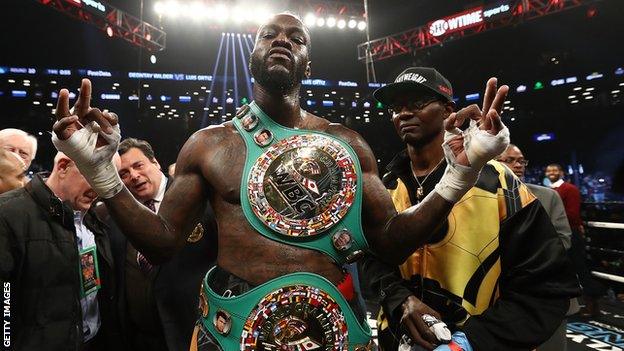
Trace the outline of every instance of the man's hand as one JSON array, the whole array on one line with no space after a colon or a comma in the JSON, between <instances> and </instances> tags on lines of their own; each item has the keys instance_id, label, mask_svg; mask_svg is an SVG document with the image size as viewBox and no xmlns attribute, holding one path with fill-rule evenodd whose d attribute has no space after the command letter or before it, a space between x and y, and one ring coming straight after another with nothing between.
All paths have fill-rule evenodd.
<instances>
[{"instance_id":1,"label":"man's hand","mask_svg":"<svg viewBox=\"0 0 624 351\"><path fill-rule=\"evenodd\" d=\"M426 314L432 315L438 319L441 319L440 315L413 295L407 298L402 304L403 314L401 318L401 323L409 334L410 338L417 344L431 351L439 342L436 337L423 320L422 316Z\"/></svg>"},{"instance_id":2,"label":"man's hand","mask_svg":"<svg viewBox=\"0 0 624 351\"><path fill-rule=\"evenodd\" d=\"M72 159L95 191L103 198L110 198L123 189L123 185L112 162L112 158L116 153L121 137L119 126L117 122L117 116L113 113L90 107L91 91L91 82L83 78L79 97L71 110L69 106L69 93L67 89L62 89L59 93L56 112L57 120L53 127L52 141L56 148Z\"/></svg>"},{"instance_id":3,"label":"man's hand","mask_svg":"<svg viewBox=\"0 0 624 351\"><path fill-rule=\"evenodd\" d=\"M509 132L501 120L500 114L509 89L508 85L504 85L497 89L497 78L490 78L486 85L482 109L475 104L471 105L451 114L444 122L445 130L445 143L451 151L457 164L479 169L487 162L503 152L509 143ZM462 132L459 128L463 125L466 120L470 120L470 126L467 130Z\"/></svg>"},{"instance_id":4,"label":"man's hand","mask_svg":"<svg viewBox=\"0 0 624 351\"><path fill-rule=\"evenodd\" d=\"M92 90L91 82L87 79L83 79L81 83L80 94L75 104L70 110L69 105L69 91L66 89L61 89L58 97L56 111L56 121L52 129L56 134L59 140L66 140L71 137L73 133L81 129L89 123L95 121L107 135L113 133L113 126L118 124L116 114L90 107L91 94ZM97 147L104 145L103 139L99 139ZM99 130L94 131L99 133Z\"/></svg>"},{"instance_id":5,"label":"man's hand","mask_svg":"<svg viewBox=\"0 0 624 351\"><path fill-rule=\"evenodd\" d=\"M505 85L497 89L497 78L490 78L487 83L482 110L476 105L471 105L449 116L444 123L445 131L443 147L447 165L444 176L436 186L435 191L446 200L453 203L457 202L475 183L482 167L489 161L504 151L509 144L509 131L500 119L500 113L510 87ZM458 128L467 120L471 121L468 129L463 131Z\"/></svg>"}]
</instances>

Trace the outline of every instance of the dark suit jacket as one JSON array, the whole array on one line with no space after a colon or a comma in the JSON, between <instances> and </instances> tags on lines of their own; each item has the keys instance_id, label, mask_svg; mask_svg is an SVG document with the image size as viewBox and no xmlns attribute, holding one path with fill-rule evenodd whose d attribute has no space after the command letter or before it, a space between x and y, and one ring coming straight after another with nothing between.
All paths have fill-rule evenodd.
<instances>
[{"instance_id":1,"label":"dark suit jacket","mask_svg":"<svg viewBox=\"0 0 624 351\"><path fill-rule=\"evenodd\" d=\"M156 272L152 287L167 344L169 351L188 351L194 326L198 316L198 300L201 281L208 270L216 263L217 243L217 228L213 213L209 203L201 222L204 229L204 236L198 241L193 243L187 242L184 248L166 263L155 266ZM118 284L117 289L119 298L118 309L123 330L127 333L129 332L125 293L125 264L116 265L116 280ZM127 247L127 239L109 216L107 223L111 228L111 247L115 262L125 262ZM132 340L127 335L125 341ZM172 182L168 181L167 186Z\"/></svg>"}]
</instances>

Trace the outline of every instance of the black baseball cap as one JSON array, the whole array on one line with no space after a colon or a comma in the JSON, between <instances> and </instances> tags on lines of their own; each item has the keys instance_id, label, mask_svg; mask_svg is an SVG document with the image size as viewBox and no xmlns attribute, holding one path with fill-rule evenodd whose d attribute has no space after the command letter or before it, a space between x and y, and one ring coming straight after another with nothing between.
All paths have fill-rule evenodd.
<instances>
[{"instance_id":1,"label":"black baseball cap","mask_svg":"<svg viewBox=\"0 0 624 351\"><path fill-rule=\"evenodd\" d=\"M399 74L393 83L384 86L374 91L373 95L378 101L387 106L391 105L396 96L405 92L423 90L423 91L432 92L450 102L453 102L453 93L451 84L446 78L435 69L430 67L410 67Z\"/></svg>"}]
</instances>

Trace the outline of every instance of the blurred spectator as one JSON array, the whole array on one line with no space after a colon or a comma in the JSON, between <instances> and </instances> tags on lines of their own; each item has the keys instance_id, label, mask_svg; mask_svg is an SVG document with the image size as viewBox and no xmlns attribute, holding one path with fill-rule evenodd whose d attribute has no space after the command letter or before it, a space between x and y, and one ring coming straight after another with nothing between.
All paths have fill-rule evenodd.
<instances>
[{"instance_id":1,"label":"blurred spectator","mask_svg":"<svg viewBox=\"0 0 624 351\"><path fill-rule=\"evenodd\" d=\"M564 204L569 223L572 230L571 242L570 257L576 270L583 289L583 297L585 305L580 314L586 316L599 316L600 310L598 303L598 299L606 293L606 287L593 278L587 266L584 237L585 231L580 214L580 207L581 201L580 192L578 188L572 184L564 181L564 171L561 165L554 163L547 166L545 173L551 183L551 187L559 193Z\"/></svg>"},{"instance_id":2,"label":"blurred spectator","mask_svg":"<svg viewBox=\"0 0 624 351\"><path fill-rule=\"evenodd\" d=\"M36 154L37 148L37 139L33 136L19 129L11 128L0 130L0 147L6 150L17 153L23 160L28 170Z\"/></svg>"},{"instance_id":3,"label":"blurred spectator","mask_svg":"<svg viewBox=\"0 0 624 351\"><path fill-rule=\"evenodd\" d=\"M581 198L579 189L574 185L569 182L564 181L564 171L561 165L554 163L547 166L545 173L551 184L550 187L554 189L558 192L564 204L566 213L570 226L573 230L577 230L584 234L584 230L582 220L580 216L580 208Z\"/></svg>"},{"instance_id":4,"label":"blurred spectator","mask_svg":"<svg viewBox=\"0 0 624 351\"><path fill-rule=\"evenodd\" d=\"M102 350L121 349L115 314L110 247L105 227L89 208L97 196L73 162L61 152L55 156L53 171L46 180L39 173L24 188L0 195L0 281L10 283L11 309L11 333L13 350Z\"/></svg>"},{"instance_id":5,"label":"blurred spectator","mask_svg":"<svg viewBox=\"0 0 624 351\"><path fill-rule=\"evenodd\" d=\"M23 187L27 181L25 174L26 169L24 161L16 153L0 149L0 194L14 189Z\"/></svg>"},{"instance_id":6,"label":"blurred spectator","mask_svg":"<svg viewBox=\"0 0 624 351\"><path fill-rule=\"evenodd\" d=\"M169 261L160 265L153 265L139 252L135 248L111 219L106 220L110 227L113 255L126 264L117 266L116 271L119 283L119 293L125 301L121 301L121 319L124 326L124 332L134 350L188 350L197 317L197 302L201 281L207 271L216 262L216 225L213 218L212 212L208 212L202 221L189 236L186 246ZM122 141L119 147L119 153L121 158L120 177L134 197L152 211L158 212L166 190L172 183L162 172L151 145L146 141L133 138L129 138Z\"/></svg>"}]
</instances>

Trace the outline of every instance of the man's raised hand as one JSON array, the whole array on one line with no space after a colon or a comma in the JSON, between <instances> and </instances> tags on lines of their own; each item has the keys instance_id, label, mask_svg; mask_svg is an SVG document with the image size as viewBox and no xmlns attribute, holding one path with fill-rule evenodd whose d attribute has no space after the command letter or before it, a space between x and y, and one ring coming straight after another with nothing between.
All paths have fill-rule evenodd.
<instances>
[{"instance_id":1,"label":"man's raised hand","mask_svg":"<svg viewBox=\"0 0 624 351\"><path fill-rule=\"evenodd\" d=\"M87 79L83 79L79 96L73 108L69 109L69 92L63 88L59 93L56 114L57 119L53 127L52 141L56 148L72 159L95 191L103 198L110 198L123 189L123 184L120 180L112 160L117 151L121 136L116 114L90 107L91 91L91 82Z\"/></svg>"},{"instance_id":2,"label":"man's raised hand","mask_svg":"<svg viewBox=\"0 0 624 351\"><path fill-rule=\"evenodd\" d=\"M482 110L475 104L469 106L449 115L444 124L445 131L443 147L447 165L445 175L436 186L436 192L450 202L456 202L473 186L477 179L481 169L486 163L504 151L509 144L509 131L501 120L500 115L509 87L504 85L497 89L497 78L491 78L487 81ZM466 120L470 121L469 127L463 132L460 128Z\"/></svg>"},{"instance_id":3,"label":"man's raised hand","mask_svg":"<svg viewBox=\"0 0 624 351\"><path fill-rule=\"evenodd\" d=\"M445 129L444 148L459 165L466 166L476 169L480 169L486 163L504 151L509 143L509 131L501 120L500 113L509 90L508 86L504 85L497 89L497 78L490 78L486 85L483 104L481 109L475 104L471 105L451 114L445 121ZM471 122L468 129L464 131L459 129L467 119Z\"/></svg>"},{"instance_id":4,"label":"man's raised hand","mask_svg":"<svg viewBox=\"0 0 624 351\"><path fill-rule=\"evenodd\" d=\"M56 120L53 129L59 140L67 140L73 133L82 128L89 123L95 121L98 126L94 128L97 133L100 127L107 134L113 133L113 126L118 124L117 115L106 110L101 111L97 108L92 108L90 105L92 90L91 82L87 79L82 79L79 97L73 107L69 109L69 91L66 89L61 89L58 97L56 111ZM98 146L104 144L102 138L98 142Z\"/></svg>"}]
</instances>

